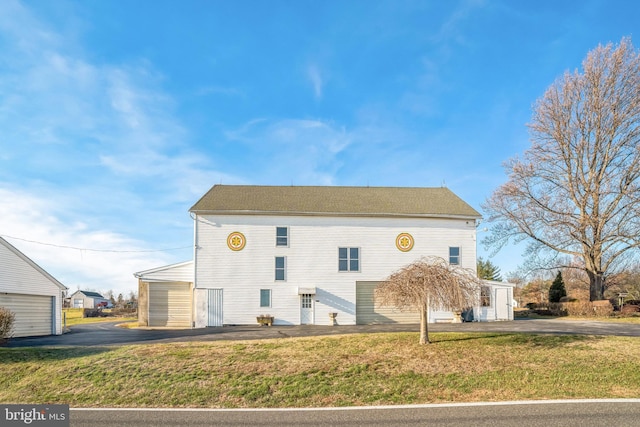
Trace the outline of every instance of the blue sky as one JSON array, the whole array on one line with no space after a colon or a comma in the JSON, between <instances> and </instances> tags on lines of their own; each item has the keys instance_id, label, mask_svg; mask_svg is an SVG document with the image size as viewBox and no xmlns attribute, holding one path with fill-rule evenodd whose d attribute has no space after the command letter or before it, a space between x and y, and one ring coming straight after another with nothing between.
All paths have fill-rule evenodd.
<instances>
[{"instance_id":1,"label":"blue sky","mask_svg":"<svg viewBox=\"0 0 640 427\"><path fill-rule=\"evenodd\" d=\"M535 101L565 70L575 70L593 47L640 33L640 3L633 1L515 1L260 1L0 0L0 234L72 289L112 290L125 293L138 288L132 272L191 259L193 229L188 210L213 184L424 186L446 186L476 208L507 178L501 164L529 147L527 127ZM491 259L506 274L521 262L518 248L509 248ZM479 254L488 257L481 244Z\"/></svg>"}]
</instances>

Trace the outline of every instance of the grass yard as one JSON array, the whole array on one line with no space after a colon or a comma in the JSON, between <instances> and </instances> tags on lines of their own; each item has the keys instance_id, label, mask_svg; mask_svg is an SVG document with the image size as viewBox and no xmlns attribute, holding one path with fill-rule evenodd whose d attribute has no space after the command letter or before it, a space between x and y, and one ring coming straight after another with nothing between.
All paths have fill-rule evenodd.
<instances>
[{"instance_id":1,"label":"grass yard","mask_svg":"<svg viewBox=\"0 0 640 427\"><path fill-rule=\"evenodd\" d=\"M68 308L63 310L63 315L66 319L66 326L69 327L74 325L83 324L102 322L111 322L115 321L128 322L132 321L137 320L137 317L114 317L110 316L106 317L91 317L83 318L83 309L73 308ZM109 313L112 311L109 309L104 309L105 313Z\"/></svg>"},{"instance_id":2,"label":"grass yard","mask_svg":"<svg viewBox=\"0 0 640 427\"><path fill-rule=\"evenodd\" d=\"M417 333L388 333L251 341L178 343L96 348L32 348L16 349L0 348L0 403L66 403L74 407L128 406L155 407L305 407L543 399L574 398L627 398L640 396L640 339L619 337L562 336L518 334L490 334L432 333L433 345L419 346Z\"/></svg>"}]
</instances>

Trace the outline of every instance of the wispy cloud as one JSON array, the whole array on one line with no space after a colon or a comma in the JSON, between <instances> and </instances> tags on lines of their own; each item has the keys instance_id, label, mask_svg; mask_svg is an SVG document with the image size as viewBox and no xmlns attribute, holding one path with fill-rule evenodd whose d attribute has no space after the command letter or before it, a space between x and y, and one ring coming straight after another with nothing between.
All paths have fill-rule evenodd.
<instances>
[{"instance_id":1,"label":"wispy cloud","mask_svg":"<svg viewBox=\"0 0 640 427\"><path fill-rule=\"evenodd\" d=\"M244 145L250 152L245 158L258 160L254 165L254 173L267 179L271 178L273 182L286 183L292 181L296 184L335 184L335 177L341 166L340 155L353 141L353 135L343 127L336 126L329 122L318 120L307 120L295 119L273 120L260 119L250 121L239 129L227 132L228 139Z\"/></svg>"},{"instance_id":2,"label":"wispy cloud","mask_svg":"<svg viewBox=\"0 0 640 427\"><path fill-rule=\"evenodd\" d=\"M106 290L110 289L123 292L136 289L136 282L131 273L167 263L177 254L188 259L190 248L162 253L134 252L150 250L146 242L128 237L105 228L95 228L84 222L82 218L62 219L67 215L61 212L62 207L56 200L19 188L0 188L0 200L11 201L11 204L0 203L0 235L39 264L72 290L79 288L84 289ZM72 248L91 249L84 250Z\"/></svg>"},{"instance_id":3,"label":"wispy cloud","mask_svg":"<svg viewBox=\"0 0 640 427\"><path fill-rule=\"evenodd\" d=\"M186 210L212 184L221 180L231 181L237 178L214 169L208 156L192 149L187 142L191 135L175 117L173 101L162 89L163 76L143 58L124 64L93 62L73 40L38 19L21 3L9 0L3 3L0 25L0 145L0 234L57 245L51 246L7 239L70 287L123 290L137 289L132 272L190 258L191 249L164 253L142 252L127 253L122 251L191 246L191 222ZM109 250L113 252L97 252L66 249L59 246Z\"/></svg>"},{"instance_id":4,"label":"wispy cloud","mask_svg":"<svg viewBox=\"0 0 640 427\"><path fill-rule=\"evenodd\" d=\"M311 83L313 88L315 99L321 99L323 94L323 80L322 75L319 68L316 64L312 64L307 67L307 76Z\"/></svg>"}]
</instances>

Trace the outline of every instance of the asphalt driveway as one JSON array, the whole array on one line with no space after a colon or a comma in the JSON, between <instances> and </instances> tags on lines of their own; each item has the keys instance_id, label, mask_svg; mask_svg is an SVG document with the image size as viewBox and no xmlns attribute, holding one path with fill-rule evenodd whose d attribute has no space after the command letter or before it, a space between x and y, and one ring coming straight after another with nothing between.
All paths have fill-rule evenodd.
<instances>
[{"instance_id":1,"label":"asphalt driveway","mask_svg":"<svg viewBox=\"0 0 640 427\"><path fill-rule=\"evenodd\" d=\"M358 333L403 332L419 332L419 325L415 324L408 325L402 324L342 326L319 326L315 325L293 326L229 326L213 328L191 329L129 329L116 327L118 322L106 322L72 326L69 332L59 336L12 338L5 346L12 347L71 346L97 346L151 343L197 341L238 340L264 339L311 336L325 336ZM640 324L615 323L588 321L530 319L499 322L479 322L455 324L429 324L429 332L514 332L556 334L606 335L640 337Z\"/></svg>"}]
</instances>

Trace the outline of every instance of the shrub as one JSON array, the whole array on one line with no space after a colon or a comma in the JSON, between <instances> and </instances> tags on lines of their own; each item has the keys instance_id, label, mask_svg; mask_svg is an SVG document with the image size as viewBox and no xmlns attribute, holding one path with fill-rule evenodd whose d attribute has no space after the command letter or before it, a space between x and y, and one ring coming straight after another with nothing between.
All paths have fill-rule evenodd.
<instances>
[{"instance_id":1,"label":"shrub","mask_svg":"<svg viewBox=\"0 0 640 427\"><path fill-rule=\"evenodd\" d=\"M633 314L639 312L640 312L640 305L634 305L626 304L620 309L621 314L626 315Z\"/></svg>"},{"instance_id":2,"label":"shrub","mask_svg":"<svg viewBox=\"0 0 640 427\"><path fill-rule=\"evenodd\" d=\"M580 317L593 316L593 311L589 302L579 301L573 302L563 303L565 308L570 316L578 316Z\"/></svg>"},{"instance_id":3,"label":"shrub","mask_svg":"<svg viewBox=\"0 0 640 427\"><path fill-rule=\"evenodd\" d=\"M612 315L613 311L613 306L610 301L606 300L600 301L594 301L591 303L595 316L604 317Z\"/></svg>"},{"instance_id":4,"label":"shrub","mask_svg":"<svg viewBox=\"0 0 640 427\"><path fill-rule=\"evenodd\" d=\"M113 316L124 317L135 317L137 314L137 310L138 309L134 308L124 307L126 308L116 308L112 309L110 314Z\"/></svg>"},{"instance_id":5,"label":"shrub","mask_svg":"<svg viewBox=\"0 0 640 427\"><path fill-rule=\"evenodd\" d=\"M83 317L87 318L98 317L106 317L106 315L102 310L98 309L93 309L87 308L83 310Z\"/></svg>"},{"instance_id":6,"label":"shrub","mask_svg":"<svg viewBox=\"0 0 640 427\"><path fill-rule=\"evenodd\" d=\"M613 311L613 307L610 301L606 300L597 301L591 302L581 301L566 303L563 304L569 316L588 317L607 317L612 315Z\"/></svg>"},{"instance_id":7,"label":"shrub","mask_svg":"<svg viewBox=\"0 0 640 427\"><path fill-rule=\"evenodd\" d=\"M15 319L15 314L8 309L4 308L5 307L0 307L0 341L7 339L12 337L13 332L13 328Z\"/></svg>"}]
</instances>

